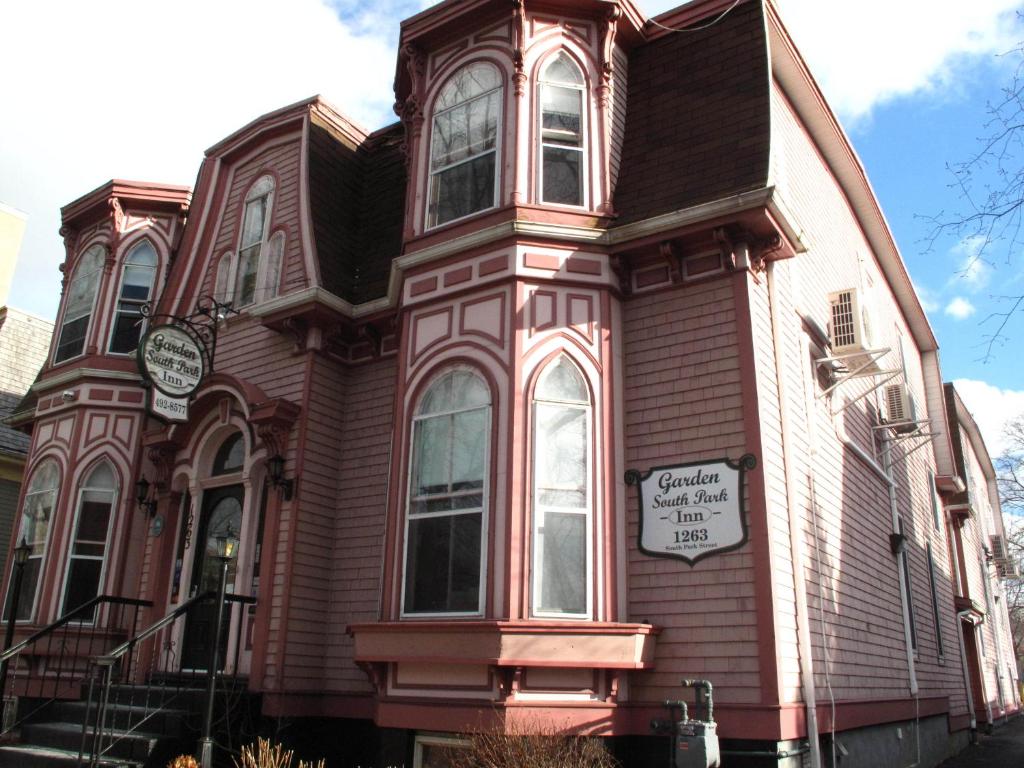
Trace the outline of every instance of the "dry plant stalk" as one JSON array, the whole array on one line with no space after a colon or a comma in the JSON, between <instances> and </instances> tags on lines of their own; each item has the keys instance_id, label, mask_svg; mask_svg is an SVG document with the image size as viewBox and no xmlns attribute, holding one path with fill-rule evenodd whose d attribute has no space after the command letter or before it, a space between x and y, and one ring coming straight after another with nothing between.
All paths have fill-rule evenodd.
<instances>
[{"instance_id":1,"label":"dry plant stalk","mask_svg":"<svg viewBox=\"0 0 1024 768\"><path fill-rule=\"evenodd\" d=\"M614 757L608 752L600 739L576 735L562 735L555 733L551 725L541 725L535 729L523 726L510 733L491 731L480 731L469 736L469 744L464 747L452 747L445 751L452 768L561 768L620 768ZM526 733L534 729L536 733Z\"/></svg>"},{"instance_id":2,"label":"dry plant stalk","mask_svg":"<svg viewBox=\"0 0 1024 768\"><path fill-rule=\"evenodd\" d=\"M180 755L172 760L168 765L167 768L200 768L195 758L190 755Z\"/></svg>"},{"instance_id":3,"label":"dry plant stalk","mask_svg":"<svg viewBox=\"0 0 1024 768\"><path fill-rule=\"evenodd\" d=\"M256 749L251 745L243 747L241 751L241 762L234 760L236 768L291 768L293 759L293 751L285 750L281 744L271 745L268 739L257 738ZM307 763L300 759L298 768L326 768L325 761L321 759L317 764ZM176 765L168 768L179 768ZM182 768L191 768L189 765Z\"/></svg>"}]
</instances>

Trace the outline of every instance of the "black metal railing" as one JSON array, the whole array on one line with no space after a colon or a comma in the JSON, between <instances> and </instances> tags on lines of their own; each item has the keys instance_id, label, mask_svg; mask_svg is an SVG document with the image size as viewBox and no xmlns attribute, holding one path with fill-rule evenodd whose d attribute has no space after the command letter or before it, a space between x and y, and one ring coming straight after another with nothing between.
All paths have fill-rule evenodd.
<instances>
[{"instance_id":1,"label":"black metal railing","mask_svg":"<svg viewBox=\"0 0 1024 768\"><path fill-rule=\"evenodd\" d=\"M0 667L3 671L4 722L0 728L0 735L6 734L51 705L55 700L80 698L83 686L89 675L91 659L137 633L140 608L152 607L149 601L106 595L102 595L88 601L4 651L0 655Z\"/></svg>"},{"instance_id":2,"label":"black metal railing","mask_svg":"<svg viewBox=\"0 0 1024 768\"><path fill-rule=\"evenodd\" d=\"M198 611L216 602L217 593L211 591L198 594L108 652L92 658L79 754L79 764L95 765L106 756L117 754L119 745L140 733L165 731L168 718L177 718L182 726L188 726L186 715L199 711L198 703L211 674L224 680L223 669L237 670L248 621L246 606L257 602L253 597L230 594L225 595L228 611L228 626L234 625L234 631L225 634L225 644L231 653L231 664L222 661L221 670L183 669L179 643Z\"/></svg>"}]
</instances>

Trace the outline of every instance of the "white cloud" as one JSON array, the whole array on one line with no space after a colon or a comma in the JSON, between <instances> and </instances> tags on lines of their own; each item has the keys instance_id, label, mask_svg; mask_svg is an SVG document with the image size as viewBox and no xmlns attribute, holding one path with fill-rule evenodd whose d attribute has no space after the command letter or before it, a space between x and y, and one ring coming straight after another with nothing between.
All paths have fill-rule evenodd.
<instances>
[{"instance_id":1,"label":"white cloud","mask_svg":"<svg viewBox=\"0 0 1024 768\"><path fill-rule=\"evenodd\" d=\"M1003 432L1005 424L1009 421L1024 414L1024 391L1005 389L1001 389L983 381L968 379L955 379L953 384L978 425L990 454L993 459L1002 453L1007 446Z\"/></svg>"},{"instance_id":2,"label":"white cloud","mask_svg":"<svg viewBox=\"0 0 1024 768\"><path fill-rule=\"evenodd\" d=\"M866 118L874 107L889 100L925 91L943 94L965 88L963 77L973 64L1013 49L1024 37L1024 25L1016 14L1020 0L860 0L856 3L816 0L777 0L782 18L832 107L848 122ZM652 16L681 4L672 0L650 0L639 5Z\"/></svg>"},{"instance_id":3,"label":"white cloud","mask_svg":"<svg viewBox=\"0 0 1024 768\"><path fill-rule=\"evenodd\" d=\"M958 296L951 300L944 309L945 314L959 320L965 319L973 314L976 310L974 306L966 299Z\"/></svg>"},{"instance_id":4,"label":"white cloud","mask_svg":"<svg viewBox=\"0 0 1024 768\"><path fill-rule=\"evenodd\" d=\"M356 18L354 6L333 8L324 0L292 0L286 4L262 0L181 0L173 5L122 0L96 2L14 3L4 13L5 40L0 49L0 71L4 71L4 118L0 123L0 200L27 212L29 219L10 303L48 317L55 314L63 249L58 233L60 207L114 177L193 185L204 150L259 115L320 92L353 120L373 128L394 120L392 86L399 18L419 11L422 2L390 2L384 7L362 3L374 16Z\"/></svg>"},{"instance_id":5,"label":"white cloud","mask_svg":"<svg viewBox=\"0 0 1024 768\"><path fill-rule=\"evenodd\" d=\"M984 258L983 251L987 241L985 237L978 235L973 235L964 238L951 249L951 253L957 261L956 273L950 278L950 284L956 284L976 292L986 286L991 277L993 270L992 264Z\"/></svg>"}]
</instances>

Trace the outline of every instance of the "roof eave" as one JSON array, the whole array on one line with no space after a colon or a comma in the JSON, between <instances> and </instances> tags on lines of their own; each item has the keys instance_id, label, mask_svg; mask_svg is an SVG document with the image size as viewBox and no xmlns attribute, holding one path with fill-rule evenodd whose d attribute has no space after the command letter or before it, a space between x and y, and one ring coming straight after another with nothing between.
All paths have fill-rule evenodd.
<instances>
[{"instance_id":1,"label":"roof eave","mask_svg":"<svg viewBox=\"0 0 1024 768\"><path fill-rule=\"evenodd\" d=\"M782 22L773 0L763 0L766 8L772 74L784 90L835 176L880 263L883 272L898 302L917 345L923 352L938 349L937 340L915 290L891 230L878 202L864 168L845 133L799 53Z\"/></svg>"}]
</instances>

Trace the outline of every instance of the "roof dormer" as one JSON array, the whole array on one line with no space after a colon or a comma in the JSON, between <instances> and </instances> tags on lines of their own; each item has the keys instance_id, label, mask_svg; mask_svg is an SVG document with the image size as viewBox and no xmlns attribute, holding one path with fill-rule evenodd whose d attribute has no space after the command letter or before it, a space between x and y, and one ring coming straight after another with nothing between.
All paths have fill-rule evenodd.
<instances>
[{"instance_id":1,"label":"roof dormer","mask_svg":"<svg viewBox=\"0 0 1024 768\"><path fill-rule=\"evenodd\" d=\"M630 2L562 1L535 6L526 2L444 2L403 22L395 87L397 111L405 128L410 182L407 191L405 241L442 233L449 237L502 221L531 219L590 226L612 214L611 201L624 129L626 51L641 38L642 16Z\"/></svg>"}]
</instances>

